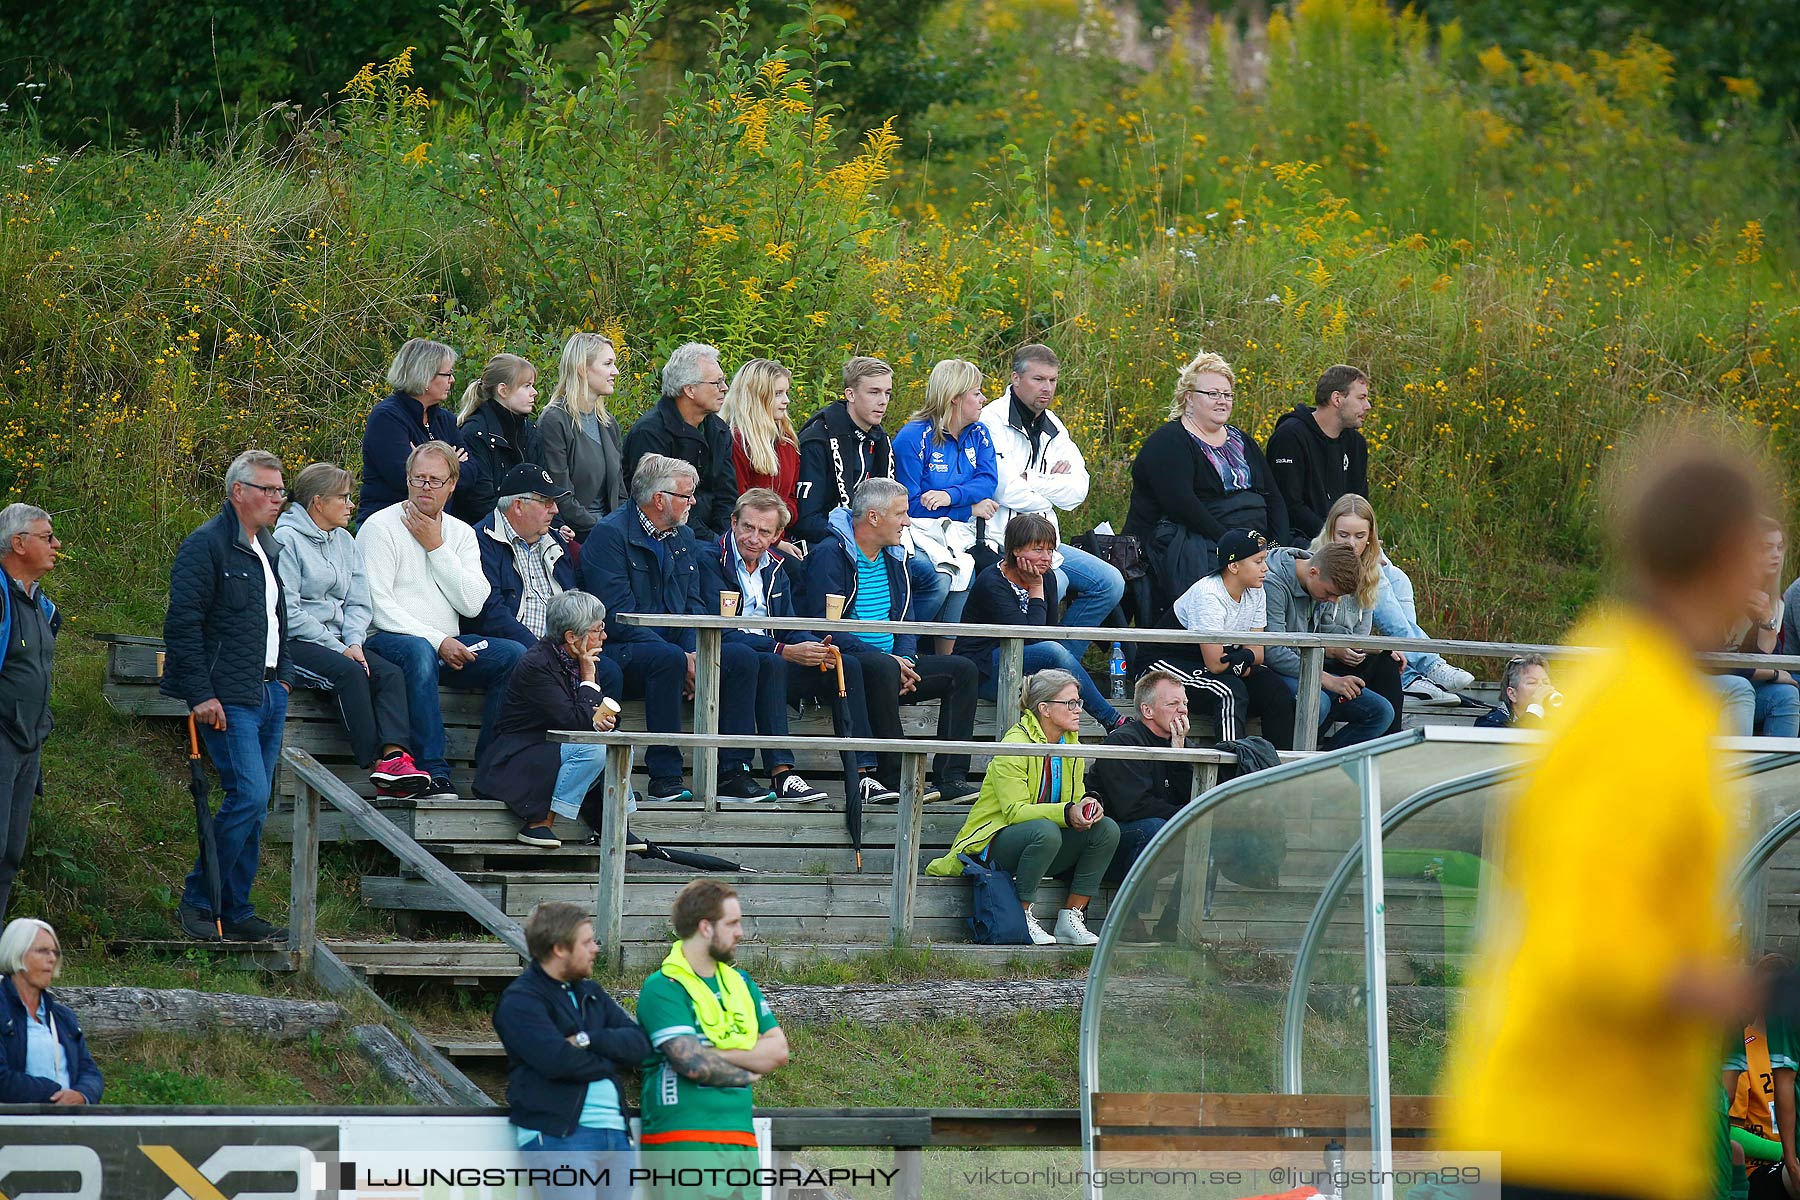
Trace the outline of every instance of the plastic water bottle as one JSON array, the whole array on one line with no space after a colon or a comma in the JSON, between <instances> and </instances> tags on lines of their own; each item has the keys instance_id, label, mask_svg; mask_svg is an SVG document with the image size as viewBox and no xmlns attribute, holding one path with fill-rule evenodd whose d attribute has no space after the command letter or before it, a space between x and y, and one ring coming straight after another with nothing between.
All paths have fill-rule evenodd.
<instances>
[{"instance_id":1,"label":"plastic water bottle","mask_svg":"<svg viewBox=\"0 0 1800 1200\"><path fill-rule=\"evenodd\" d=\"M1110 699L1115 702L1123 702L1126 697L1126 664L1120 641L1112 643L1109 666L1110 684Z\"/></svg>"}]
</instances>

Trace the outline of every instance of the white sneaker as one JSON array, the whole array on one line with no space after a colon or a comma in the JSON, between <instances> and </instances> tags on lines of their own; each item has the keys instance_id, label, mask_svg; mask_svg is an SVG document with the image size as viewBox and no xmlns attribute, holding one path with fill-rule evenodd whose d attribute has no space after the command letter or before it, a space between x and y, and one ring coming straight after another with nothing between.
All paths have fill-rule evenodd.
<instances>
[{"instance_id":1,"label":"white sneaker","mask_svg":"<svg viewBox=\"0 0 1800 1200\"><path fill-rule=\"evenodd\" d=\"M1422 677L1404 686L1403 694L1406 699L1414 704L1431 707L1460 707L1461 701L1459 697L1445 690L1428 678Z\"/></svg>"},{"instance_id":2,"label":"white sneaker","mask_svg":"<svg viewBox=\"0 0 1800 1200\"><path fill-rule=\"evenodd\" d=\"M1059 911L1055 929L1054 940L1060 943L1083 946L1095 945L1100 939L1086 927L1084 912L1078 909L1065 908Z\"/></svg>"},{"instance_id":3,"label":"white sneaker","mask_svg":"<svg viewBox=\"0 0 1800 1200\"><path fill-rule=\"evenodd\" d=\"M1024 911L1024 918L1032 944L1040 946L1057 944L1058 938L1044 930L1031 910L1027 907Z\"/></svg>"},{"instance_id":4,"label":"white sneaker","mask_svg":"<svg viewBox=\"0 0 1800 1200\"><path fill-rule=\"evenodd\" d=\"M1441 660L1426 673L1426 677L1438 686L1450 692L1457 692L1468 689L1474 682L1474 677L1470 672L1456 667L1444 660Z\"/></svg>"}]
</instances>

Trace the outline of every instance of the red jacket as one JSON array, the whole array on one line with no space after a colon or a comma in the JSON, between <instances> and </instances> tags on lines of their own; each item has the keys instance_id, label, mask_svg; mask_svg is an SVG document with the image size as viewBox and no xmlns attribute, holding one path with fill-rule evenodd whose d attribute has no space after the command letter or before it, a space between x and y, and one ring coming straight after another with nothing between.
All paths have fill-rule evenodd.
<instances>
[{"instance_id":1,"label":"red jacket","mask_svg":"<svg viewBox=\"0 0 1800 1200\"><path fill-rule=\"evenodd\" d=\"M772 476L757 472L745 451L741 435L734 430L732 456L740 496L751 488L768 488L781 496L787 507L789 527L798 519L796 496L800 465L798 446L780 438L775 443L778 463L777 472Z\"/></svg>"}]
</instances>

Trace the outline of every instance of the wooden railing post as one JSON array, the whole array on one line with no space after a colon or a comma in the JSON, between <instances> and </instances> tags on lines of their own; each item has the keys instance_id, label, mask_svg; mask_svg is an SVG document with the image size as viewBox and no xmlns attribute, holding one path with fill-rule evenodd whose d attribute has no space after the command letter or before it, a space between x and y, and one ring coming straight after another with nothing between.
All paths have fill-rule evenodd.
<instances>
[{"instance_id":1,"label":"wooden railing post","mask_svg":"<svg viewBox=\"0 0 1800 1200\"><path fill-rule=\"evenodd\" d=\"M625 888L627 810L631 787L633 748L628 744L611 744L606 747L600 837L600 849L595 906L595 935L603 961L617 965L623 962L623 916Z\"/></svg>"},{"instance_id":2,"label":"wooden railing post","mask_svg":"<svg viewBox=\"0 0 1800 1200\"><path fill-rule=\"evenodd\" d=\"M319 846L318 830L320 807L320 795L308 782L296 776L292 834L292 847L288 950L296 970L310 972L314 955L317 924L317 901Z\"/></svg>"},{"instance_id":3,"label":"wooden railing post","mask_svg":"<svg viewBox=\"0 0 1800 1200\"><path fill-rule=\"evenodd\" d=\"M697 637L693 731L697 734L714 735L718 734L722 630L716 628L698 628ZM693 757L693 790L709 814L717 811L718 753L715 746L696 747Z\"/></svg>"},{"instance_id":4,"label":"wooden railing post","mask_svg":"<svg viewBox=\"0 0 1800 1200\"><path fill-rule=\"evenodd\" d=\"M1009 637L999 641L996 677L996 699L994 740L1001 741L1013 723L1011 714L1016 713L1023 682L1023 661L1024 637Z\"/></svg>"},{"instance_id":5,"label":"wooden railing post","mask_svg":"<svg viewBox=\"0 0 1800 1200\"><path fill-rule=\"evenodd\" d=\"M1202 923L1211 916L1211 817L1207 816L1198 821L1184 840L1182 865L1178 880L1178 891L1170 900L1177 905L1177 936L1184 945L1199 945L1204 932ZM1189 804L1194 803L1217 784L1219 769L1217 762L1195 762L1191 766Z\"/></svg>"},{"instance_id":6,"label":"wooden railing post","mask_svg":"<svg viewBox=\"0 0 1800 1200\"><path fill-rule=\"evenodd\" d=\"M920 849L926 760L924 753L902 753L902 757L890 907L890 941L897 946L910 944L914 918L919 867L917 860Z\"/></svg>"},{"instance_id":7,"label":"wooden railing post","mask_svg":"<svg viewBox=\"0 0 1800 1200\"><path fill-rule=\"evenodd\" d=\"M1318 744L1324 651L1324 647L1301 647L1296 649L1300 659L1300 667L1297 685L1294 743L1295 751L1314 751Z\"/></svg>"}]
</instances>

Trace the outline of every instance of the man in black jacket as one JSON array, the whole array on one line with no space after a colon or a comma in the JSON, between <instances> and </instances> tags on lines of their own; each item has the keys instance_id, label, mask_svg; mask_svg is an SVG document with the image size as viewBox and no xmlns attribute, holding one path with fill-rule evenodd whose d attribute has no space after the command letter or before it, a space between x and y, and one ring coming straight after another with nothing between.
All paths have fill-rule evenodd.
<instances>
[{"instance_id":1,"label":"man in black jacket","mask_svg":"<svg viewBox=\"0 0 1800 1200\"><path fill-rule=\"evenodd\" d=\"M1109 881L1119 882L1163 824L1191 799L1192 773L1187 763L1148 761L1133 759L1096 760L1088 777L1089 787L1102 799L1106 812L1120 825L1120 841L1106 876ZM1138 679L1134 694L1135 714L1106 736L1104 745L1167 748L1184 744L1189 726L1188 693L1181 680L1167 671L1152 669Z\"/></svg>"},{"instance_id":2,"label":"man in black jacket","mask_svg":"<svg viewBox=\"0 0 1800 1200\"><path fill-rule=\"evenodd\" d=\"M1265 453L1275 482L1286 503L1289 528L1279 540L1292 545L1306 546L1322 529L1328 508L1345 493L1368 497L1368 445L1360 429L1370 409L1368 375L1352 365L1335 365L1326 370L1316 384L1314 406L1298 405L1280 418L1268 441Z\"/></svg>"},{"instance_id":3,"label":"man in black jacket","mask_svg":"<svg viewBox=\"0 0 1800 1200\"><path fill-rule=\"evenodd\" d=\"M653 453L688 462L698 471L695 499L686 523L701 543L717 538L726 530L738 494L730 428L718 415L729 384L715 347L690 341L674 350L661 372L661 400L632 426L623 443L624 478L631 481L643 456Z\"/></svg>"},{"instance_id":4,"label":"man in black jacket","mask_svg":"<svg viewBox=\"0 0 1800 1200\"><path fill-rule=\"evenodd\" d=\"M588 1174L586 1186L547 1188L539 1185L539 1196L625 1200L632 1194L630 1175L635 1160L620 1088L620 1069L638 1064L652 1049L642 1028L590 978L598 951L591 914L568 902L539 903L525 923L524 934L533 963L506 988L493 1014L493 1025L507 1053L509 1118L531 1168ZM603 1172L606 1183L596 1188L591 1180Z\"/></svg>"},{"instance_id":5,"label":"man in black jacket","mask_svg":"<svg viewBox=\"0 0 1800 1200\"><path fill-rule=\"evenodd\" d=\"M285 597L276 567L280 549L270 532L287 496L280 459L264 451L247 450L234 460L226 473L226 503L220 514L188 536L179 549L171 570L170 598L164 626L165 666L159 690L188 704L226 792L213 823L222 909L212 912L205 863L198 859L187 878L179 911L183 931L202 940L216 940L220 929L229 940L285 940L288 931L255 915L249 896L259 862L260 841L279 755L293 669L287 650Z\"/></svg>"},{"instance_id":6,"label":"man in black jacket","mask_svg":"<svg viewBox=\"0 0 1800 1200\"><path fill-rule=\"evenodd\" d=\"M856 485L865 477L894 478L891 441L882 424L891 397L894 379L891 367L878 357L860 356L848 360L843 370L843 398L819 411L802 428L799 435L800 471L796 491L798 518L787 536L803 548L830 536L830 515L833 509L848 506Z\"/></svg>"},{"instance_id":7,"label":"man in black jacket","mask_svg":"<svg viewBox=\"0 0 1800 1200\"><path fill-rule=\"evenodd\" d=\"M53 725L50 709L55 640L62 618L39 582L54 566L59 543L47 511L19 502L0 510L0 917L4 916L13 880L23 861L34 797L41 791L41 751Z\"/></svg>"}]
</instances>

